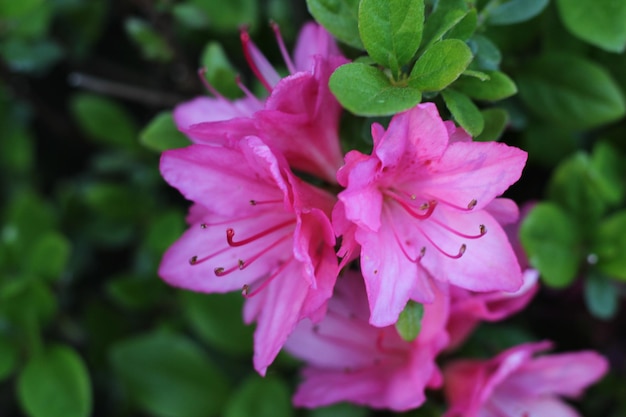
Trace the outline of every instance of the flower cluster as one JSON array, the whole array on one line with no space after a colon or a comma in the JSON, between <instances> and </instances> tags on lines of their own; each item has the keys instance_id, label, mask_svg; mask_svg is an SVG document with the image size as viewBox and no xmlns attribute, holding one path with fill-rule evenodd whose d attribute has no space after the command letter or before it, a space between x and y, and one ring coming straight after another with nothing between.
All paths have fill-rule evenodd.
<instances>
[{"instance_id":1,"label":"flower cluster","mask_svg":"<svg viewBox=\"0 0 626 417\"><path fill-rule=\"evenodd\" d=\"M530 416L544 405L565 408L553 395L577 392L603 374L605 365L602 358L588 354L555 356L532 360L531 355L545 344L521 346L489 362L452 364L442 373L435 360L442 351L458 347L481 320L499 320L525 307L536 291L537 276L514 249L510 230L520 216L515 202L499 197L521 176L527 153L506 144L474 142L464 130L441 118L435 104L426 102L392 117L387 127L372 124L373 149L369 155L353 149L343 156L339 139L341 108L327 86L332 71L347 61L325 29L310 23L301 32L293 57L289 56L276 26L277 41L290 74L282 79L243 31L241 37L245 54L252 71L269 93L266 99L257 98L241 85L247 97L229 102L208 85L215 98L202 97L180 105L174 113L177 126L195 143L188 148L166 151L161 158L161 172L166 181L193 203L188 216L189 230L165 253L158 274L171 285L201 292L241 291L246 300L243 314L245 322L255 322L254 367L263 375L282 347L306 362L302 384L293 398L296 405L313 407L344 401L400 411L418 407L425 401L425 389L445 386L451 406L450 416L514 416L512 408ZM412 340L403 340L395 325L408 302L423 304L420 333ZM571 379L571 389L560 389L550 371L571 359L581 364L563 377ZM541 389L514 390L536 373L547 381Z\"/></svg>"}]
</instances>

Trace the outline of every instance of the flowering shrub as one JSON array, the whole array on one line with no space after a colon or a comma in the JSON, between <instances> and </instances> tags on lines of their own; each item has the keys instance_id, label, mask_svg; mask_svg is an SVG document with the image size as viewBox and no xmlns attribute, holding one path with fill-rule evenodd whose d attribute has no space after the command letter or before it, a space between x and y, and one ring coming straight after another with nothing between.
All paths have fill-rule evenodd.
<instances>
[{"instance_id":1,"label":"flowering shrub","mask_svg":"<svg viewBox=\"0 0 626 417\"><path fill-rule=\"evenodd\" d=\"M0 115L4 135L0 143L0 385L0 415L38 417L134 416L177 417L356 417L398 415L421 417L561 417L626 415L622 300L626 268L625 93L626 5L585 0L268 0L127 2L98 0L0 2Z\"/></svg>"}]
</instances>

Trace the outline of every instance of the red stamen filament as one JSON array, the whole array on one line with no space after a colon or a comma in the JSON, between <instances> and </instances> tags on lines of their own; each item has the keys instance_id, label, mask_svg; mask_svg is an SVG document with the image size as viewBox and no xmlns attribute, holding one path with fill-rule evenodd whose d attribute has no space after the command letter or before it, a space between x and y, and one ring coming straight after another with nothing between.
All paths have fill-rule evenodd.
<instances>
[{"instance_id":1,"label":"red stamen filament","mask_svg":"<svg viewBox=\"0 0 626 417\"><path fill-rule=\"evenodd\" d=\"M461 245L457 254L453 255L448 253L445 251L440 247L424 232L423 232L420 227L420 229L419 229L423 236L427 239L429 243L435 247L439 252L448 257L452 259L459 259L465 253L466 249L466 245L464 244Z\"/></svg>"},{"instance_id":2,"label":"red stamen filament","mask_svg":"<svg viewBox=\"0 0 626 417\"><path fill-rule=\"evenodd\" d=\"M413 217L419 220L423 220L427 219L431 216L434 211L437 204L437 200L431 200L428 202L420 205L420 210L427 210L423 213L419 213L415 212L411 206L401 198L392 192L386 192L385 194L392 198L408 213Z\"/></svg>"},{"instance_id":3,"label":"red stamen filament","mask_svg":"<svg viewBox=\"0 0 626 417\"><path fill-rule=\"evenodd\" d=\"M227 101L208 81L206 77L206 72L207 72L206 68L202 67L202 68L198 69L198 75L204 87L215 97L221 100L226 101Z\"/></svg>"},{"instance_id":4,"label":"red stamen filament","mask_svg":"<svg viewBox=\"0 0 626 417\"><path fill-rule=\"evenodd\" d=\"M253 255L246 260L239 259L237 265L232 267L227 270L222 267L215 268L214 272L216 276L224 276L228 274L237 270L243 270L255 261L287 239L291 238L292 234L290 233L283 236L265 248L261 251Z\"/></svg>"},{"instance_id":5,"label":"red stamen filament","mask_svg":"<svg viewBox=\"0 0 626 417\"><path fill-rule=\"evenodd\" d=\"M443 223L436 219L431 219L432 222L438 225L448 231L460 237L461 237L469 239L477 239L481 237L486 234L487 231L486 227L482 224L479 225L479 234L477 235L470 235L462 233L458 231Z\"/></svg>"},{"instance_id":6,"label":"red stamen filament","mask_svg":"<svg viewBox=\"0 0 626 417\"><path fill-rule=\"evenodd\" d=\"M267 200L263 200L261 201L252 199L249 202L251 206L255 206L259 205L268 204L283 203L283 199Z\"/></svg>"},{"instance_id":7,"label":"red stamen filament","mask_svg":"<svg viewBox=\"0 0 626 417\"><path fill-rule=\"evenodd\" d=\"M263 102L257 97L242 83L241 78L238 74L235 78L235 81L237 85L240 89L246 96L248 99L256 101L259 106L263 108Z\"/></svg>"},{"instance_id":8,"label":"red stamen filament","mask_svg":"<svg viewBox=\"0 0 626 417\"><path fill-rule=\"evenodd\" d=\"M283 40L278 24L274 22L271 22L271 26L274 32L279 48L288 70L293 75L296 71L295 66L292 61L288 53Z\"/></svg>"},{"instance_id":9,"label":"red stamen filament","mask_svg":"<svg viewBox=\"0 0 626 417\"><path fill-rule=\"evenodd\" d=\"M242 294L245 298L249 298L253 297L258 294L264 289L279 275L280 275L293 260L291 257L290 260L286 262L277 269L273 274L268 277L264 279L260 286L255 289L251 291L251 286L247 284L243 286L242 290Z\"/></svg>"},{"instance_id":10,"label":"red stamen filament","mask_svg":"<svg viewBox=\"0 0 626 417\"><path fill-rule=\"evenodd\" d=\"M245 58L252 71L266 89L271 93L272 87L264 77L252 57L250 50L251 46L251 41L248 32L244 29L241 30L240 37L243 46L243 50Z\"/></svg>"},{"instance_id":11,"label":"red stamen filament","mask_svg":"<svg viewBox=\"0 0 626 417\"><path fill-rule=\"evenodd\" d=\"M473 210L479 202L475 199L472 199L468 204L466 207L459 206L447 201L437 198L436 200L437 202L445 205L460 211L468 212Z\"/></svg>"},{"instance_id":12,"label":"red stamen filament","mask_svg":"<svg viewBox=\"0 0 626 417\"><path fill-rule=\"evenodd\" d=\"M230 247L226 246L225 247L216 252L198 259L198 256L192 256L189 260L189 264L193 266L193 265L197 265L206 261L230 249Z\"/></svg>"},{"instance_id":13,"label":"red stamen filament","mask_svg":"<svg viewBox=\"0 0 626 417\"><path fill-rule=\"evenodd\" d=\"M235 233L234 229L230 228L227 229L226 234L227 239L229 246L234 247L242 246L252 242L258 239L266 236L276 231L281 229L294 223L294 219L291 219L273 226L254 235L250 237L237 242L233 240Z\"/></svg>"}]
</instances>

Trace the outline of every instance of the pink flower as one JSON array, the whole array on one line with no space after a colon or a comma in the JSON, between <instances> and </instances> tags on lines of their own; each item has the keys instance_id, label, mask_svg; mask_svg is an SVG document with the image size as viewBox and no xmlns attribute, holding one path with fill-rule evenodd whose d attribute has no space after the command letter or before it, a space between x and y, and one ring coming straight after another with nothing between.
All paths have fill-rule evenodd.
<instances>
[{"instance_id":1,"label":"pink flower","mask_svg":"<svg viewBox=\"0 0 626 417\"><path fill-rule=\"evenodd\" d=\"M479 293L473 292L454 286L450 286L451 303L450 316L447 327L450 337L450 342L447 349L453 349L459 346L482 320L491 322L502 320L519 311L527 306L539 289L538 281L539 275L538 271L528 267L528 261L517 236L520 223L518 209L514 202L506 199L497 199L485 208L503 227L508 236L519 263L523 270L523 285L515 292L496 291ZM523 218L528 210L522 209Z\"/></svg>"},{"instance_id":2,"label":"pink flower","mask_svg":"<svg viewBox=\"0 0 626 417\"><path fill-rule=\"evenodd\" d=\"M347 188L339 194L340 202L333 213L334 229L344 231L344 241L353 234L357 243L343 242L343 250L348 253L358 243L361 247L361 267L366 284L371 313L370 322L378 327L393 324L408 300L429 303L435 298L431 277L473 291L516 291L522 284L521 270L505 233L499 223L485 207L520 177L527 155L521 150L499 143L473 143L464 131L442 121L434 104L425 103L393 117L386 132L378 123L372 126L374 149L370 156L354 151L349 152L337 176L339 183Z\"/></svg>"},{"instance_id":3,"label":"pink flower","mask_svg":"<svg viewBox=\"0 0 626 417\"><path fill-rule=\"evenodd\" d=\"M425 400L424 388L435 388L441 385L441 374L435 362L436 355L446 346L448 338L444 328L448 313L448 299L438 292L433 303L425 306L421 332L413 342L407 342L401 339L394 326L378 328L368 324L369 311L361 276L353 271L347 271L337 282L335 294L328 304L327 316L317 325L305 320L301 322L286 343L285 349L293 355L306 361L308 366L302 372L304 378L293 399L295 406L317 407L343 401L365 405L375 408L384 408L401 411L419 407Z\"/></svg>"},{"instance_id":4,"label":"pink flower","mask_svg":"<svg viewBox=\"0 0 626 417\"><path fill-rule=\"evenodd\" d=\"M451 407L443 417L581 417L574 409L558 398L560 396L574 398L580 395L586 387L600 379L608 369L607 361L597 353L589 351L548 355L536 358L531 356L552 346L549 342L523 344L508 350L491 360L463 360L452 363L444 369L445 393Z\"/></svg>"},{"instance_id":5,"label":"pink flower","mask_svg":"<svg viewBox=\"0 0 626 417\"><path fill-rule=\"evenodd\" d=\"M342 162L342 156L338 134L339 118L342 109L328 88L328 80L334 69L347 61L342 55L331 36L321 26L311 23L304 26L298 38L293 61L287 52L277 27L273 25L278 43L290 75L282 79L273 67L251 41L247 32L243 31L241 35L245 56L253 72L270 94L266 101L255 98L243 85L240 85L248 97L230 102L208 86L217 98L197 98L176 108L173 114L178 127L197 143L229 145L243 137L253 135L260 137L274 150L283 153L292 167L318 176L330 182L335 182L335 175Z\"/></svg>"},{"instance_id":6,"label":"pink flower","mask_svg":"<svg viewBox=\"0 0 626 417\"><path fill-rule=\"evenodd\" d=\"M179 189L186 198L194 202L188 218L191 227L165 254L159 269L160 276L171 285L199 292L225 292L242 289L247 300L244 311L245 322L256 321L254 365L258 372L264 374L297 322L305 317L318 321L323 316L326 301L331 295L337 273L337 261L334 251L334 238L328 215L334 202L333 197L295 177L281 160L257 137L247 137L232 148L197 145L165 152L161 160L161 172L168 183Z\"/></svg>"}]
</instances>

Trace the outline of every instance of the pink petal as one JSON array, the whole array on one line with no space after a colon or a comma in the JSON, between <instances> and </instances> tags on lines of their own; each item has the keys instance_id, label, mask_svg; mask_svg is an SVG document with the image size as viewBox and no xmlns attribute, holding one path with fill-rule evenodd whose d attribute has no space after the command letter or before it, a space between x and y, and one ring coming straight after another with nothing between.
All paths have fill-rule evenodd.
<instances>
[{"instance_id":1,"label":"pink petal","mask_svg":"<svg viewBox=\"0 0 626 417\"><path fill-rule=\"evenodd\" d=\"M514 389L535 396L556 394L571 397L578 397L585 388L599 380L608 371L608 362L604 357L592 351L585 351L581 352L546 355L535 359L521 367L506 383L507 389Z\"/></svg>"},{"instance_id":2,"label":"pink petal","mask_svg":"<svg viewBox=\"0 0 626 417\"><path fill-rule=\"evenodd\" d=\"M307 23L302 28L298 36L297 42L294 51L294 60L297 71L312 71L315 64L315 57L320 56L326 58L342 55L333 38L323 27L313 23Z\"/></svg>"},{"instance_id":3,"label":"pink petal","mask_svg":"<svg viewBox=\"0 0 626 417\"><path fill-rule=\"evenodd\" d=\"M467 207L471 201L477 200L474 210L482 209L495 198L502 194L508 187L519 179L527 158L527 153L518 149L501 143L489 142L455 142L448 147L440 160L430 166L430 175L419 182L420 194L429 195L436 199L450 203L460 207Z\"/></svg>"}]
</instances>

